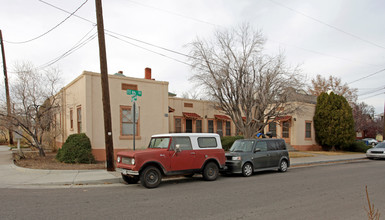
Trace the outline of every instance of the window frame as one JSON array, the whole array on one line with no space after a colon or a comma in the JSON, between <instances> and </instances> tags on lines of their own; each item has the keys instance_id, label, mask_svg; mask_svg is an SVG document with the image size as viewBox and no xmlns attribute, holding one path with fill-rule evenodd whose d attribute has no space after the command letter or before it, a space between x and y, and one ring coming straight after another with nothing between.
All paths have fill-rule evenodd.
<instances>
[{"instance_id":1,"label":"window frame","mask_svg":"<svg viewBox=\"0 0 385 220\"><path fill-rule=\"evenodd\" d=\"M127 106L121 105L120 108L120 139L133 139L134 134L123 134L123 123L127 123L130 125L131 125L135 122L123 122L123 111L126 110L131 111L133 106ZM139 110L139 117L136 123L135 135L135 139L141 140L140 131L140 108L138 108Z\"/></svg>"},{"instance_id":2,"label":"window frame","mask_svg":"<svg viewBox=\"0 0 385 220\"><path fill-rule=\"evenodd\" d=\"M305 140L311 140L312 138L312 121L305 121ZM311 130L308 130L307 126L309 123L310 127L309 129ZM309 136L307 136L307 135L309 131Z\"/></svg>"},{"instance_id":3,"label":"window frame","mask_svg":"<svg viewBox=\"0 0 385 220\"><path fill-rule=\"evenodd\" d=\"M82 133L82 111L81 111L82 109L80 104L79 107L78 105L76 109L77 111L77 131L78 135L80 133Z\"/></svg>"}]
</instances>

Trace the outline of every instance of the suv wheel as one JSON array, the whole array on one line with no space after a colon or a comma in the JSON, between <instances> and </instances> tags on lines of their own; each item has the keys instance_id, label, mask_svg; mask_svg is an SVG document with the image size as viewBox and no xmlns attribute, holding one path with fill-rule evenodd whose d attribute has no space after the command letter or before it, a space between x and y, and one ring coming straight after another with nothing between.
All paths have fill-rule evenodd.
<instances>
[{"instance_id":1,"label":"suv wheel","mask_svg":"<svg viewBox=\"0 0 385 220\"><path fill-rule=\"evenodd\" d=\"M283 161L282 159L280 163L279 170L281 172L286 172L288 168L288 164L286 160L284 158Z\"/></svg>"},{"instance_id":2,"label":"suv wheel","mask_svg":"<svg viewBox=\"0 0 385 220\"><path fill-rule=\"evenodd\" d=\"M248 177L252 175L253 173L253 168L252 164L248 163L245 163L242 168L242 174L244 177Z\"/></svg>"},{"instance_id":3,"label":"suv wheel","mask_svg":"<svg viewBox=\"0 0 385 220\"><path fill-rule=\"evenodd\" d=\"M217 179L219 173L219 169L217 165L213 162L209 162L204 168L203 173L203 178L208 181L213 181Z\"/></svg>"},{"instance_id":4,"label":"suv wheel","mask_svg":"<svg viewBox=\"0 0 385 220\"><path fill-rule=\"evenodd\" d=\"M141 173L140 176L140 180L142 185L147 188L154 188L158 186L160 184L162 177L160 172L159 169L153 166L148 166L150 167L146 167Z\"/></svg>"},{"instance_id":5,"label":"suv wheel","mask_svg":"<svg viewBox=\"0 0 385 220\"><path fill-rule=\"evenodd\" d=\"M122 177L125 182L129 184L134 184L138 183L139 179L139 176L131 176L123 175L122 173Z\"/></svg>"}]
</instances>

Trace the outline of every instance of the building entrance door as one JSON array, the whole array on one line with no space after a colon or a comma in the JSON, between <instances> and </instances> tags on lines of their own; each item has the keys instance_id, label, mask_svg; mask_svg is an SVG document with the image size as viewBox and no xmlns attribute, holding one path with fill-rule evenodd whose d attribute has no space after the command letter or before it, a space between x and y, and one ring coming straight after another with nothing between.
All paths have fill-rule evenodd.
<instances>
[{"instance_id":1,"label":"building entrance door","mask_svg":"<svg viewBox=\"0 0 385 220\"><path fill-rule=\"evenodd\" d=\"M188 133L192 133L192 120L190 119L186 119L186 127L185 132Z\"/></svg>"}]
</instances>

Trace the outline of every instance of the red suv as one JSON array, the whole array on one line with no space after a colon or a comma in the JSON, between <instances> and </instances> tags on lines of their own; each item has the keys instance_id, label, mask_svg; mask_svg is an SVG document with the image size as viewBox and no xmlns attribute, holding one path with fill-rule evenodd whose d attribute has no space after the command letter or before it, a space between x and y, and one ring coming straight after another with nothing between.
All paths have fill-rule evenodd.
<instances>
[{"instance_id":1,"label":"red suv","mask_svg":"<svg viewBox=\"0 0 385 220\"><path fill-rule=\"evenodd\" d=\"M221 144L220 138L218 134L200 133L180 133L176 134L167 134L153 135L147 149L134 151L132 150L119 152L117 155L117 171L121 172L123 180L130 184L134 184L140 181L143 186L149 188L154 188L159 185L163 176L179 175L192 176L196 173L202 173L204 179L210 181L216 180L220 170L224 169L226 160L224 151Z\"/></svg>"}]
</instances>

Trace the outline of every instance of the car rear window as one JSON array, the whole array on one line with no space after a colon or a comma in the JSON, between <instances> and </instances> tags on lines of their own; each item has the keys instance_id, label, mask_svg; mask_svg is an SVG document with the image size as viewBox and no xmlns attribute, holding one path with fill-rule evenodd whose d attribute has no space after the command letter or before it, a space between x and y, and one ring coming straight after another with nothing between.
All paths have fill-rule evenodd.
<instances>
[{"instance_id":1,"label":"car rear window","mask_svg":"<svg viewBox=\"0 0 385 220\"><path fill-rule=\"evenodd\" d=\"M219 145L217 145L217 141L215 137L199 137L198 140L198 146L201 148L215 148Z\"/></svg>"}]
</instances>

